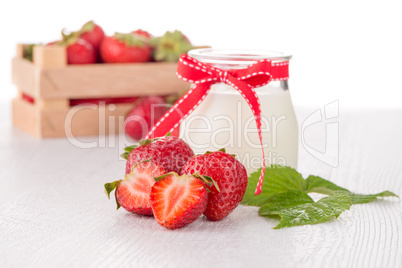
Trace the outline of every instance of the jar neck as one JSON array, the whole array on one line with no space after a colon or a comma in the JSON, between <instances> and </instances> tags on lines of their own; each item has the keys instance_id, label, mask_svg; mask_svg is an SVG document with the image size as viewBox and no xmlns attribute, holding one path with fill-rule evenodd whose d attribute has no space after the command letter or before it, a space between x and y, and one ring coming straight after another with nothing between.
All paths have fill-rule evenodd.
<instances>
[{"instance_id":1,"label":"jar neck","mask_svg":"<svg viewBox=\"0 0 402 268\"><path fill-rule=\"evenodd\" d=\"M263 50L240 50L218 49L205 48L203 49L195 49L188 52L188 55L204 63L217 68L225 70L234 69L239 69L244 68L253 63L259 60L264 59L269 59L273 62L283 62L291 60L291 55L280 52L271 51Z\"/></svg>"}]
</instances>

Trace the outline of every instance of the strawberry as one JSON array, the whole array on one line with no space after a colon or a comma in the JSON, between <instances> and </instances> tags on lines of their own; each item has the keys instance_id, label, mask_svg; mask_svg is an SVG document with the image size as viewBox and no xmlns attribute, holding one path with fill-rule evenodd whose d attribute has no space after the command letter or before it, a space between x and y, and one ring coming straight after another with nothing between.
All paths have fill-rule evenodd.
<instances>
[{"instance_id":1,"label":"strawberry","mask_svg":"<svg viewBox=\"0 0 402 268\"><path fill-rule=\"evenodd\" d=\"M114 98L96 98L76 99L70 99L70 106L75 106L83 104L94 104L99 105L102 101L105 105L110 104L130 103L134 103L140 98L138 97L118 97Z\"/></svg>"},{"instance_id":2,"label":"strawberry","mask_svg":"<svg viewBox=\"0 0 402 268\"><path fill-rule=\"evenodd\" d=\"M148 32L141 29L137 29L139 30L132 31L131 33L136 34L143 36L148 39L152 38L153 36Z\"/></svg>"},{"instance_id":3,"label":"strawberry","mask_svg":"<svg viewBox=\"0 0 402 268\"><path fill-rule=\"evenodd\" d=\"M105 184L105 189L108 196L110 199L110 193L115 189L115 196L118 210L121 206L128 211L142 215L152 215L152 210L150 204L150 198L151 188L155 182L154 177L158 177L164 174L165 172L162 167L150 161L145 161L133 165L132 170L129 174L126 174L124 180L121 180Z\"/></svg>"},{"instance_id":4,"label":"strawberry","mask_svg":"<svg viewBox=\"0 0 402 268\"><path fill-rule=\"evenodd\" d=\"M82 27L79 32L79 36L80 38L85 40L91 44L95 50L96 51L98 52L102 41L105 35L103 29L92 21L90 21L85 24Z\"/></svg>"},{"instance_id":5,"label":"strawberry","mask_svg":"<svg viewBox=\"0 0 402 268\"><path fill-rule=\"evenodd\" d=\"M182 227L191 223L198 219L203 213L207 205L208 195L206 184L195 176L185 174L180 176L175 173L171 173L153 185L150 196L150 201L153 213L156 220L160 225L169 229L174 229Z\"/></svg>"},{"instance_id":6,"label":"strawberry","mask_svg":"<svg viewBox=\"0 0 402 268\"><path fill-rule=\"evenodd\" d=\"M147 62L151 60L151 56L152 48L148 43L146 38L140 35L130 33L126 34L117 33L111 37L105 37L102 42L100 48L100 52L103 62L108 63L118 63L141 62Z\"/></svg>"},{"instance_id":7,"label":"strawberry","mask_svg":"<svg viewBox=\"0 0 402 268\"><path fill-rule=\"evenodd\" d=\"M155 139L141 140L138 147L135 145L124 148L126 152L121 155L123 158L127 159L126 166L126 173L130 173L132 167L135 163L146 160L151 158L151 161L163 167L166 172L170 172L173 171L177 173L181 170L184 165L194 154L192 150L187 143L186 143L180 138L172 136L163 136Z\"/></svg>"},{"instance_id":8,"label":"strawberry","mask_svg":"<svg viewBox=\"0 0 402 268\"><path fill-rule=\"evenodd\" d=\"M153 125L163 116L168 109L167 105L163 98L158 96L149 96L142 99L128 114L125 120L125 132L130 136L136 140L142 139L148 132Z\"/></svg>"},{"instance_id":9,"label":"strawberry","mask_svg":"<svg viewBox=\"0 0 402 268\"><path fill-rule=\"evenodd\" d=\"M58 45L66 47L67 55L67 64L91 64L96 63L96 53L94 49L91 44L83 39L79 38L76 33L72 33L68 35L63 34L63 38L61 41L57 41L46 44L49 46Z\"/></svg>"},{"instance_id":10,"label":"strawberry","mask_svg":"<svg viewBox=\"0 0 402 268\"><path fill-rule=\"evenodd\" d=\"M198 155L191 158L183 168L183 173L188 174L198 173L210 177L217 182L220 189L220 193L215 187L208 187L210 191L208 204L204 214L207 217L212 220L221 220L230 214L239 204L243 199L247 186L248 179L245 167L231 155L222 150L223 151L209 152L203 155Z\"/></svg>"},{"instance_id":11,"label":"strawberry","mask_svg":"<svg viewBox=\"0 0 402 268\"><path fill-rule=\"evenodd\" d=\"M22 93L21 95L22 99L32 104L36 103L35 102L35 100L32 96L25 94L27 93Z\"/></svg>"},{"instance_id":12,"label":"strawberry","mask_svg":"<svg viewBox=\"0 0 402 268\"><path fill-rule=\"evenodd\" d=\"M179 31L175 30L177 31L171 32L166 32L163 37L152 38L151 43L154 47L153 57L155 61L164 61L169 62L178 61L180 56L185 53L194 48L187 37Z\"/></svg>"},{"instance_id":13,"label":"strawberry","mask_svg":"<svg viewBox=\"0 0 402 268\"><path fill-rule=\"evenodd\" d=\"M68 45L67 48L67 60L68 64L91 64L96 63L96 53L91 44L86 41L82 39L78 38L75 42Z\"/></svg>"}]
</instances>

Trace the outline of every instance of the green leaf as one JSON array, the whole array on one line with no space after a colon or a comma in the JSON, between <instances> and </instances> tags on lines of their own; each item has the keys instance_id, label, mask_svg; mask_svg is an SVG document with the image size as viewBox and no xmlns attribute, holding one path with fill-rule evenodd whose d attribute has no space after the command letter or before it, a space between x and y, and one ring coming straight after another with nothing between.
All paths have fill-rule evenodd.
<instances>
[{"instance_id":1,"label":"green leaf","mask_svg":"<svg viewBox=\"0 0 402 268\"><path fill-rule=\"evenodd\" d=\"M268 201L264 206L262 206L259 212L260 215L264 215L264 211L278 211L284 208L297 206L298 205L309 203L314 203L314 200L307 194L301 191L293 190L289 190L289 191L271 196Z\"/></svg>"},{"instance_id":2,"label":"green leaf","mask_svg":"<svg viewBox=\"0 0 402 268\"><path fill-rule=\"evenodd\" d=\"M364 195L366 194L357 194L349 192L348 193L351 199L353 205L354 204L367 203L377 199L377 197L398 197L399 199L399 196L389 191L385 191L375 194L370 194ZM345 193L343 192L336 192L339 193Z\"/></svg>"},{"instance_id":3,"label":"green leaf","mask_svg":"<svg viewBox=\"0 0 402 268\"><path fill-rule=\"evenodd\" d=\"M337 194L333 196L329 196L321 199L314 203L311 198L309 198L307 194L299 191L287 191L289 192L279 194L273 198L272 204L269 202L268 204L261 207L259 213L260 216L274 216L278 215L281 219L279 224L273 229L278 229L286 227L290 227L299 225L314 224L325 222L332 218L337 218L344 210L348 210L351 205L351 201L349 195L345 194Z\"/></svg>"},{"instance_id":4,"label":"green leaf","mask_svg":"<svg viewBox=\"0 0 402 268\"><path fill-rule=\"evenodd\" d=\"M320 177L310 175L306 180L306 187L305 192L312 192L324 194L329 195L334 195L338 193L348 194L350 196L352 204L366 203L377 199L377 197L399 197L395 194L389 191L386 191L375 194L359 194L353 193L346 189L338 186L331 182Z\"/></svg>"},{"instance_id":5,"label":"green leaf","mask_svg":"<svg viewBox=\"0 0 402 268\"><path fill-rule=\"evenodd\" d=\"M266 169L264 179L262 193L257 196L254 195L255 189L261 173L261 169L251 174L249 177L248 185L242 204L261 207L258 213L262 216L271 216L280 217L281 221L275 229L294 226L296 225L313 224L327 221L331 217L337 217L352 204L364 203L372 201L380 197L399 197L390 191L386 191L379 193L366 195L353 193L348 190L318 176L310 175L307 179L303 179L300 173L289 167L284 167L273 165ZM329 195L315 202L307 195L312 192Z\"/></svg>"},{"instance_id":6,"label":"green leaf","mask_svg":"<svg viewBox=\"0 0 402 268\"><path fill-rule=\"evenodd\" d=\"M349 195L351 199L352 204L364 203L372 201L379 197L398 197L397 195L391 192L387 191L376 194L365 195L363 194L356 194L329 181L317 176L310 175L307 179L303 179L302 175L295 170L289 167L284 167L276 165L271 165L266 171L264 178L262 193L257 196L254 195L256 186L261 173L261 169L255 172L250 175L245 195L241 204L252 206L262 206L274 195L285 192L289 190L298 190L307 193L318 193L328 195L330 196L341 193Z\"/></svg>"},{"instance_id":7,"label":"green leaf","mask_svg":"<svg viewBox=\"0 0 402 268\"><path fill-rule=\"evenodd\" d=\"M299 173L294 169L289 167L285 167L277 165L272 165L266 169L263 185L263 190L261 195L255 196L255 188L258 182L261 173L261 169L251 174L248 179L248 184L245 195L243 199L242 204L252 206L260 206L266 203L269 198L276 194L285 192L289 190L295 190L304 191L305 187L305 181L300 173Z\"/></svg>"},{"instance_id":8,"label":"green leaf","mask_svg":"<svg viewBox=\"0 0 402 268\"><path fill-rule=\"evenodd\" d=\"M315 176L311 175L305 180L306 182L305 192L312 192L324 194L331 195L335 194L335 191L343 191L350 192L346 189L338 186L333 183L318 176Z\"/></svg>"}]
</instances>

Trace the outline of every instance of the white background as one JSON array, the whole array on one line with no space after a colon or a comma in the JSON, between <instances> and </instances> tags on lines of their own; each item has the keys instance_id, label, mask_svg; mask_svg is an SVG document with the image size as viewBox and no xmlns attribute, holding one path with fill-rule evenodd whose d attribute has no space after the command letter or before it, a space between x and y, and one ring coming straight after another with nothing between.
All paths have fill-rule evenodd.
<instances>
[{"instance_id":1,"label":"white background","mask_svg":"<svg viewBox=\"0 0 402 268\"><path fill-rule=\"evenodd\" d=\"M219 0L191 1L85 1L81 0L59 1L42 0L28 1L15 0L0 2L0 14L1 39L0 46L0 100L9 99L16 95L16 89L11 83L11 59L15 54L15 45L19 42L49 42L59 38L61 29L76 30L85 22L92 19L103 27L107 34L112 34L116 31L127 32L140 28L150 31L153 35L161 35L167 30L181 29L195 45L210 45L215 48L258 48L290 52L294 56L291 62L290 85L294 103L300 105L322 106L337 99L342 107L376 107L389 108L402 107L401 95L402 25L401 7L397 1L352 1L296 1L285 0L277 1L223 1Z\"/></svg>"}]
</instances>

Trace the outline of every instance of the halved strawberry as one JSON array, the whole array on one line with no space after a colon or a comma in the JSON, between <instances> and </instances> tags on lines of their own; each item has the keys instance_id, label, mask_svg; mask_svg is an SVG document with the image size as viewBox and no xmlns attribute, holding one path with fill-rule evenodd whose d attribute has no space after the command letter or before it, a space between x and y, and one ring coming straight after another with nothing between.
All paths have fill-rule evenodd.
<instances>
[{"instance_id":1,"label":"halved strawberry","mask_svg":"<svg viewBox=\"0 0 402 268\"><path fill-rule=\"evenodd\" d=\"M115 195L118 210L121 206L129 212L145 215L152 215L152 210L150 204L150 198L151 188L155 182L154 177L159 177L165 173L164 169L160 166L150 161L146 161L135 164L132 168L131 173L125 175L124 180L120 180L110 183L105 183L105 189L108 196L110 199L110 193L116 188Z\"/></svg>"},{"instance_id":2,"label":"halved strawberry","mask_svg":"<svg viewBox=\"0 0 402 268\"><path fill-rule=\"evenodd\" d=\"M156 220L160 225L169 229L174 229L182 227L191 223L198 219L202 215L206 208L208 199L208 194L206 184L194 175L187 175L185 174L180 176L173 172L167 174L165 177L155 183L152 188L150 198L151 206Z\"/></svg>"}]
</instances>

